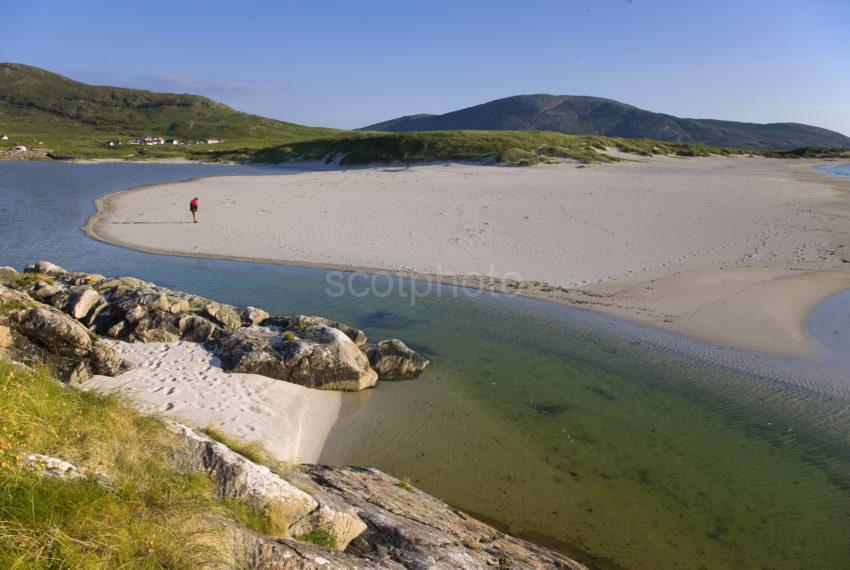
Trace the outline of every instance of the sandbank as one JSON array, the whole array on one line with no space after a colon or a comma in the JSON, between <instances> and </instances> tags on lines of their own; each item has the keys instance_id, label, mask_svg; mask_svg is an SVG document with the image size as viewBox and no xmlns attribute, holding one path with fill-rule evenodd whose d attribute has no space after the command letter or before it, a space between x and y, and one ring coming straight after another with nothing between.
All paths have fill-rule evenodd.
<instances>
[{"instance_id":1,"label":"sandbank","mask_svg":"<svg viewBox=\"0 0 850 570\"><path fill-rule=\"evenodd\" d=\"M823 161L741 157L686 158L660 157L581 167L571 164L518 168L456 164L364 168L255 177L213 177L120 192L98 200L98 213L85 228L90 235L106 242L145 251L387 273L493 289L587 307L656 325L712 343L772 354L815 355L820 349L805 333L804 323L811 308L826 297L850 286L850 181L815 173L811 168ZM200 224L191 224L187 203L196 194L201 200Z\"/></svg>"}]
</instances>

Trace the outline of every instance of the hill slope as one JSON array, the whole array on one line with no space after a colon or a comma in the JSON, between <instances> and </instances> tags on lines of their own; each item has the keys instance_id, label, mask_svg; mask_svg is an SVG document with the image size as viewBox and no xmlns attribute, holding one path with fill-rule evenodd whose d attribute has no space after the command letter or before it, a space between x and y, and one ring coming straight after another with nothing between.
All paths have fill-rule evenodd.
<instances>
[{"instance_id":1,"label":"hill slope","mask_svg":"<svg viewBox=\"0 0 850 570\"><path fill-rule=\"evenodd\" d=\"M0 63L0 131L24 144L35 145L32 139L42 141L48 146L70 151L100 149L109 138L125 138L142 135L165 136L183 139L197 140L213 137L223 138L229 142L262 146L327 135L335 130L308 127L239 112L221 103L198 95L161 93L117 87L88 85L39 68L13 63Z\"/></svg>"},{"instance_id":2,"label":"hill slope","mask_svg":"<svg viewBox=\"0 0 850 570\"><path fill-rule=\"evenodd\" d=\"M441 115L415 115L394 119L365 127L361 130L399 132L449 130L546 130L570 134L649 139L745 148L764 148L787 149L808 146L831 147L850 147L850 138L839 133L818 127L794 123L761 124L701 119L687 119L648 111L613 100L581 96L522 95L497 100Z\"/></svg>"},{"instance_id":3,"label":"hill slope","mask_svg":"<svg viewBox=\"0 0 850 570\"><path fill-rule=\"evenodd\" d=\"M735 139L735 144L696 145L679 141L685 120L658 114L669 122L664 129L651 130L656 114L608 100L585 97L569 98L546 96L515 97L440 116L412 115L370 127L398 133L358 132L304 126L236 111L221 103L198 95L161 93L117 87L88 85L36 67L0 62L0 134L8 135L9 140L0 141L0 159L79 158L108 158L134 160L157 158L186 158L207 161L266 162L339 159L345 165L395 161L408 162L435 160L488 160L521 165L564 159L592 162L615 160L601 151L612 147L639 154L673 154L684 156L740 153L733 146L790 148L805 145L850 147L850 138L813 127L791 125L793 136L787 134L788 125L756 125L772 133L771 144L763 144L764 138L750 143L734 130L743 124L701 120L701 139L711 139L710 133L727 133L726 137L713 136L718 140ZM225 139L221 144L157 145L127 145L128 139L144 135L199 141L211 137ZM578 136L555 131L568 127L576 131L605 130L610 136L586 135ZM821 147L792 153L769 153L791 157L828 152ZM459 130L418 133L403 132L413 130L432 131L457 122ZM31 148L26 154L8 150L19 143ZM626 140L631 136L654 137L659 140ZM117 139L125 144L109 147L106 142ZM812 134L808 139L799 135L808 129ZM570 105L555 101L570 98ZM482 130L468 130L478 124Z\"/></svg>"}]
</instances>

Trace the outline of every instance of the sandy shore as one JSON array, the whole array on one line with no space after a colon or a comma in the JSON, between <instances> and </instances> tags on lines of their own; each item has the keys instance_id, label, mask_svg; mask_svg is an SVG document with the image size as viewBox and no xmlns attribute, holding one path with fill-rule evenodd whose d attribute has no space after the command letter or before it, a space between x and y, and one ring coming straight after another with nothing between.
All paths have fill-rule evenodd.
<instances>
[{"instance_id":1,"label":"sandy shore","mask_svg":"<svg viewBox=\"0 0 850 570\"><path fill-rule=\"evenodd\" d=\"M580 168L568 164L527 168L439 165L308 172L278 176L209 178L116 193L98 202L99 213L87 226L88 233L104 241L147 251L388 272L501 290L589 307L657 325L718 344L771 353L813 354L818 351L802 327L809 310L822 299L850 285L850 181L818 174L810 168L818 162L718 156L706 159L657 158ZM201 201L201 224L190 223L187 201L197 194Z\"/></svg>"},{"instance_id":2,"label":"sandy shore","mask_svg":"<svg viewBox=\"0 0 850 570\"><path fill-rule=\"evenodd\" d=\"M96 376L84 384L84 389L102 392L118 392L130 398L146 412L168 416L201 429L211 426L230 436L246 442L259 442L280 460L310 463L317 462L324 443L339 415L342 403L342 393L316 390L258 375L224 373L214 357L199 344L187 342L159 343L129 343L104 339L138 367L134 370L116 377Z\"/></svg>"}]
</instances>

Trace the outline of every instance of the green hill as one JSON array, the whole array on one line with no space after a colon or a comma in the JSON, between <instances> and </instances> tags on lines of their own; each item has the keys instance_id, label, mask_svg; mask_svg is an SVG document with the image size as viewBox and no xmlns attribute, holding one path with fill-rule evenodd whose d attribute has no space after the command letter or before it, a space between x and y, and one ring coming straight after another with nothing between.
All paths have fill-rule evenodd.
<instances>
[{"instance_id":1,"label":"green hill","mask_svg":"<svg viewBox=\"0 0 850 570\"><path fill-rule=\"evenodd\" d=\"M88 85L42 69L13 63L1 63L0 68L0 132L9 136L10 141L36 148L40 146L52 149L58 154L78 156L112 156L129 153L127 148L111 150L103 148L108 140L117 139L125 142L131 138L146 135L197 141L209 138L222 138L227 148L258 147L334 134L334 129L314 128L243 113L208 98L195 95L160 93L134 89ZM187 149L148 148L129 150L149 153L166 152L185 154Z\"/></svg>"},{"instance_id":2,"label":"green hill","mask_svg":"<svg viewBox=\"0 0 850 570\"><path fill-rule=\"evenodd\" d=\"M834 131L799 123L783 123L761 124L703 119L688 119L648 111L616 101L595 97L541 94L509 97L440 115L413 115L394 119L366 127L361 130L397 132L461 130L497 130L504 131L545 130L577 135L594 135L629 138L643 138L672 142L760 149L792 149L806 146L840 148L850 147L850 138Z\"/></svg>"},{"instance_id":3,"label":"green hill","mask_svg":"<svg viewBox=\"0 0 850 570\"><path fill-rule=\"evenodd\" d=\"M672 154L683 156L743 153L727 144L703 145L690 142L652 140L653 137L631 138L626 134L610 132L607 136L569 134L557 131L557 124L550 121L533 130L532 123L512 121L482 126L480 130L432 130L430 122L447 116L410 116L383 125L389 130L407 131L412 123L429 132L368 132L309 127L240 112L221 103L198 95L159 93L135 89L88 85L36 67L0 62L0 134L8 134L9 141L0 141L0 153L5 158L17 157L2 151L19 143L37 151L17 158L100 158L133 159L180 157L201 160L218 160L271 163L300 160L337 160L346 165L399 161L410 162L437 160L481 160L524 165L563 159L591 162L617 160L603 153L607 147L639 155ZM145 135L196 142L188 145L129 145L128 140ZM838 156L835 150L820 148L778 152L756 151L773 156L793 157L827 153ZM210 138L223 139L220 144L197 143ZM114 147L106 146L111 139L124 143ZM472 128L465 124L458 129Z\"/></svg>"}]
</instances>

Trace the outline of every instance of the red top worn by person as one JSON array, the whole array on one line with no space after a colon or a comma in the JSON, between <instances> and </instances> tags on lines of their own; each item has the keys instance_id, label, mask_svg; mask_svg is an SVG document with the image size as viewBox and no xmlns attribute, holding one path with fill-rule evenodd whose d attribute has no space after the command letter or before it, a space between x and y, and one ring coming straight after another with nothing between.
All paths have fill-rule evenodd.
<instances>
[{"instance_id":1,"label":"red top worn by person","mask_svg":"<svg viewBox=\"0 0 850 570\"><path fill-rule=\"evenodd\" d=\"M192 215L194 223L197 223L197 215L199 203L198 197L194 197L190 202L190 211Z\"/></svg>"}]
</instances>

